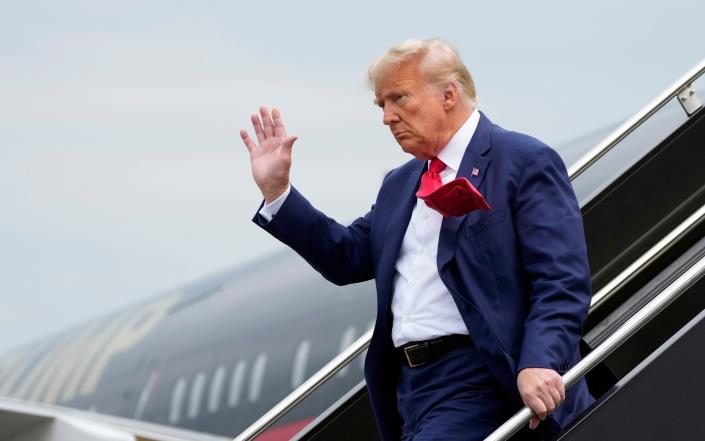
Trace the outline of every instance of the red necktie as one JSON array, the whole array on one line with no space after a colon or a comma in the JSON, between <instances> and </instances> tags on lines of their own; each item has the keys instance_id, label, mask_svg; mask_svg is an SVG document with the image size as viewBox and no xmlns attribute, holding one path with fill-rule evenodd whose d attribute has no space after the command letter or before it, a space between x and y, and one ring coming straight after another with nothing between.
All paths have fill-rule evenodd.
<instances>
[{"instance_id":1,"label":"red necktie","mask_svg":"<svg viewBox=\"0 0 705 441\"><path fill-rule=\"evenodd\" d=\"M434 157L431 161L429 168L422 176L418 191L417 190L416 196L424 200L433 192L442 186L442 181L439 173L447 166L441 160L436 157Z\"/></svg>"},{"instance_id":2,"label":"red necktie","mask_svg":"<svg viewBox=\"0 0 705 441\"><path fill-rule=\"evenodd\" d=\"M439 173L447 166L438 158L433 158L427 171L422 175L420 184L416 196L424 201L431 208L439 212L445 217L456 216L460 216L476 209L490 210L491 208L482 195L472 184L467 178L461 176L443 186Z\"/></svg>"}]
</instances>

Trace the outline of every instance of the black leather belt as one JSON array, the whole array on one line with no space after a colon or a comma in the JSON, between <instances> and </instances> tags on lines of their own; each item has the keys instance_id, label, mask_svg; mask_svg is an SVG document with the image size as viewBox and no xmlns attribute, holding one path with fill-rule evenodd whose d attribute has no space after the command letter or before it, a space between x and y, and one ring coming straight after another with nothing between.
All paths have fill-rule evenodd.
<instances>
[{"instance_id":1,"label":"black leather belt","mask_svg":"<svg viewBox=\"0 0 705 441\"><path fill-rule=\"evenodd\" d=\"M418 367L434 361L452 350L462 346L467 346L472 344L471 338L467 335L459 335L455 334L418 342L411 342L401 346L397 350L403 363L410 367Z\"/></svg>"}]
</instances>

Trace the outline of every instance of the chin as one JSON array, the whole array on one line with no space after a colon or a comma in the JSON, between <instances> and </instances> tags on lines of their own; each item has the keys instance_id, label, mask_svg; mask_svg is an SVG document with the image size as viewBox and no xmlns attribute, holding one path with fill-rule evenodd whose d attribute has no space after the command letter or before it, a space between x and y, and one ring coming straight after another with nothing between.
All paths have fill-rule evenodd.
<instances>
[{"instance_id":1,"label":"chin","mask_svg":"<svg viewBox=\"0 0 705 441\"><path fill-rule=\"evenodd\" d=\"M429 160L433 158L433 155L430 155L426 152L422 151L417 148L413 148L412 146L405 146L400 144L403 151L413 156L417 159L422 160Z\"/></svg>"},{"instance_id":2,"label":"chin","mask_svg":"<svg viewBox=\"0 0 705 441\"><path fill-rule=\"evenodd\" d=\"M418 146L407 142L401 141L399 144L404 152L409 154L415 157L415 158L424 160L426 159L430 159L424 152L420 150Z\"/></svg>"},{"instance_id":3,"label":"chin","mask_svg":"<svg viewBox=\"0 0 705 441\"><path fill-rule=\"evenodd\" d=\"M424 161L432 159L432 156L430 156L424 153L418 152L414 152L416 153L411 153L415 158L420 160L424 160Z\"/></svg>"}]
</instances>

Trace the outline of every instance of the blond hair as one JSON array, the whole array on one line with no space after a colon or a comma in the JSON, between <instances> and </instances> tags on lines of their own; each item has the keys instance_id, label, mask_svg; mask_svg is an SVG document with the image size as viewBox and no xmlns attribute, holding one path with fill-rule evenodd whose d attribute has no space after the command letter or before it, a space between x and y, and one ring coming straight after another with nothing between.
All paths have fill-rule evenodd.
<instances>
[{"instance_id":1,"label":"blond hair","mask_svg":"<svg viewBox=\"0 0 705 441\"><path fill-rule=\"evenodd\" d=\"M420 70L427 84L441 87L452 83L459 91L461 96L470 99L473 104L476 100L476 91L474 82L468 70L461 60L457 50L444 40L436 38L422 40L418 39L409 39L393 47L374 61L368 69L368 80L370 88L374 90L376 83L389 74L390 70L415 57L421 57Z\"/></svg>"}]
</instances>

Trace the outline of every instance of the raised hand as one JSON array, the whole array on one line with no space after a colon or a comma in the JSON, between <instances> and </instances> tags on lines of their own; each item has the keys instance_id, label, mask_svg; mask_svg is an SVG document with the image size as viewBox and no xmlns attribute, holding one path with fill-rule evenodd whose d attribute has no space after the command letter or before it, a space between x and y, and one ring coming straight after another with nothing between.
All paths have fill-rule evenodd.
<instances>
[{"instance_id":1,"label":"raised hand","mask_svg":"<svg viewBox=\"0 0 705 441\"><path fill-rule=\"evenodd\" d=\"M262 106L259 110L259 114L253 113L251 117L252 123L259 145L255 144L248 134L246 130L242 129L240 135L250 154L252 173L255 181L261 191L265 201L270 202L274 200L285 192L289 183L289 173L291 166L291 153L293 145L297 138L296 136L287 136L286 130L282 121L280 113L276 108L272 110L271 115L266 107Z\"/></svg>"}]
</instances>

